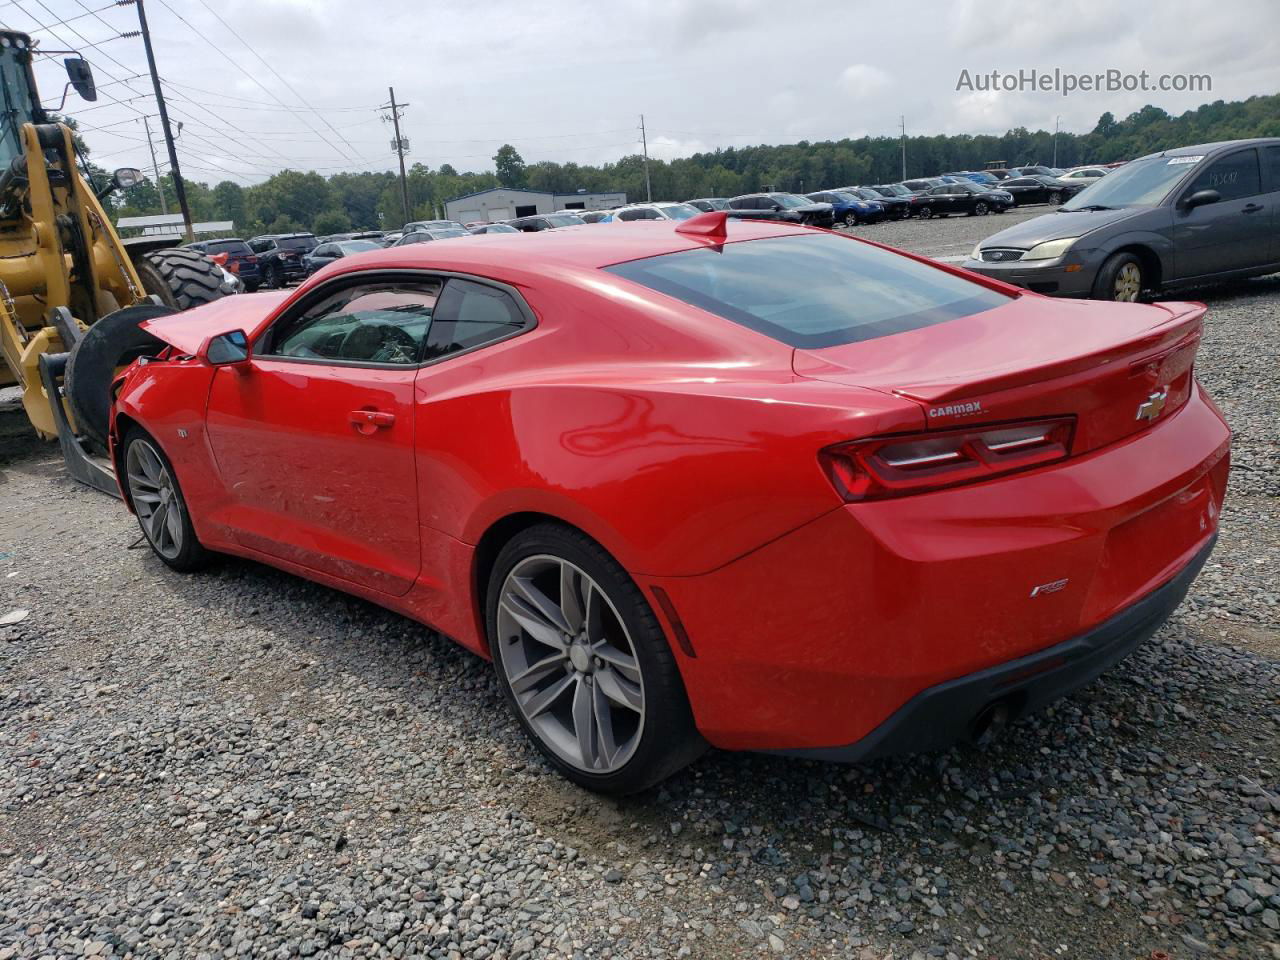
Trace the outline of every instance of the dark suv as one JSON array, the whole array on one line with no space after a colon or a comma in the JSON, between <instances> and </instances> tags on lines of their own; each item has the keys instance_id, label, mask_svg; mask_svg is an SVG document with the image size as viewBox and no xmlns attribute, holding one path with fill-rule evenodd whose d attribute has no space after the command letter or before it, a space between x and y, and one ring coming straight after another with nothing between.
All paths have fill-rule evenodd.
<instances>
[{"instance_id":1,"label":"dark suv","mask_svg":"<svg viewBox=\"0 0 1280 960\"><path fill-rule=\"evenodd\" d=\"M815 202L806 197L788 193L777 192L742 195L729 200L729 216L757 219L766 219L824 227L831 227L834 223L834 214L832 204L823 202Z\"/></svg>"},{"instance_id":2,"label":"dark suv","mask_svg":"<svg viewBox=\"0 0 1280 960\"><path fill-rule=\"evenodd\" d=\"M225 238L190 243L188 247L210 256L221 254L227 254L225 266L228 271L238 276L244 285L246 292L255 292L261 283L261 272L259 259L245 240L237 238Z\"/></svg>"},{"instance_id":3,"label":"dark suv","mask_svg":"<svg viewBox=\"0 0 1280 960\"><path fill-rule=\"evenodd\" d=\"M312 233L296 233L292 234L264 235L249 240L250 249L258 256L262 284L269 288L280 288L290 281L303 279L306 275L305 256L319 244L316 238Z\"/></svg>"}]
</instances>

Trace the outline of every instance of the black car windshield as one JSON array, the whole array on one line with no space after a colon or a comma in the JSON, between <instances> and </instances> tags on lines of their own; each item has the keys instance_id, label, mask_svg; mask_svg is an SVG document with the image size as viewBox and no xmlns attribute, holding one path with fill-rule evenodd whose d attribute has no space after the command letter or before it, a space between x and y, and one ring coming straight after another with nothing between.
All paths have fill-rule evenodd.
<instances>
[{"instance_id":1,"label":"black car windshield","mask_svg":"<svg viewBox=\"0 0 1280 960\"><path fill-rule=\"evenodd\" d=\"M1155 157L1133 161L1095 181L1062 206L1065 211L1095 207L1153 206L1158 204L1181 178L1203 161L1203 156L1182 156L1178 157Z\"/></svg>"},{"instance_id":2,"label":"black car windshield","mask_svg":"<svg viewBox=\"0 0 1280 960\"><path fill-rule=\"evenodd\" d=\"M894 184L875 187L873 189L890 196L909 196L911 191L899 184Z\"/></svg>"},{"instance_id":3,"label":"black car windshield","mask_svg":"<svg viewBox=\"0 0 1280 960\"><path fill-rule=\"evenodd\" d=\"M780 194L770 194L772 199L783 207L789 209L794 209L810 205L815 202L808 198L790 194Z\"/></svg>"},{"instance_id":4,"label":"black car windshield","mask_svg":"<svg viewBox=\"0 0 1280 960\"><path fill-rule=\"evenodd\" d=\"M313 237L286 237L277 239L276 243L279 248L292 251L309 251L318 245L318 241Z\"/></svg>"},{"instance_id":5,"label":"black car windshield","mask_svg":"<svg viewBox=\"0 0 1280 960\"><path fill-rule=\"evenodd\" d=\"M823 234L766 238L678 252L606 267L609 272L740 324L796 348L822 348L877 338L941 323L1005 305L1010 298L964 278L895 253L839 235Z\"/></svg>"},{"instance_id":6,"label":"black car windshield","mask_svg":"<svg viewBox=\"0 0 1280 960\"><path fill-rule=\"evenodd\" d=\"M225 252L231 254L251 254L252 250L245 241L237 239L230 239L226 240L220 240L208 241L203 244L204 253L215 254Z\"/></svg>"}]
</instances>

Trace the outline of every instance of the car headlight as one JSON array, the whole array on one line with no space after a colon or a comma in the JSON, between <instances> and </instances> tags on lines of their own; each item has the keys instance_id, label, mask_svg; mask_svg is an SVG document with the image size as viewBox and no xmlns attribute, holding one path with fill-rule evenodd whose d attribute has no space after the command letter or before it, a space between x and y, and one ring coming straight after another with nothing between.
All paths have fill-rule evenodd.
<instances>
[{"instance_id":1,"label":"car headlight","mask_svg":"<svg viewBox=\"0 0 1280 960\"><path fill-rule=\"evenodd\" d=\"M1042 260L1053 259L1064 255L1079 238L1071 237L1048 241L1036 245L1023 255L1022 260Z\"/></svg>"}]
</instances>

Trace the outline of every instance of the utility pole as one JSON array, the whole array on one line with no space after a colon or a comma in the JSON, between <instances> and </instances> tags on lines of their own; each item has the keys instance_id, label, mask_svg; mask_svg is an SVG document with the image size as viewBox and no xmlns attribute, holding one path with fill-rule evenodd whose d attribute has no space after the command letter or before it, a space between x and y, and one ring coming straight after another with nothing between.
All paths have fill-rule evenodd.
<instances>
[{"instance_id":1,"label":"utility pole","mask_svg":"<svg viewBox=\"0 0 1280 960\"><path fill-rule=\"evenodd\" d=\"M183 219L187 243L194 240L192 221L166 106L157 69L143 0L134 0L138 14L141 32L156 99L164 137L166 141L176 197Z\"/></svg>"},{"instance_id":2,"label":"utility pole","mask_svg":"<svg viewBox=\"0 0 1280 960\"><path fill-rule=\"evenodd\" d=\"M1061 118L1059 115L1055 119L1055 128L1053 146L1053 165L1056 169L1058 165L1058 136Z\"/></svg>"},{"instance_id":3,"label":"utility pole","mask_svg":"<svg viewBox=\"0 0 1280 960\"><path fill-rule=\"evenodd\" d=\"M162 213L168 215L167 206L156 155L149 124L149 115L144 115L142 118L146 132L147 138L152 160L156 186L159 194L160 202Z\"/></svg>"},{"instance_id":4,"label":"utility pole","mask_svg":"<svg viewBox=\"0 0 1280 960\"><path fill-rule=\"evenodd\" d=\"M648 202L652 202L652 194L649 167L649 159L647 151L647 138L645 127L644 115L640 114L640 129L642 136L642 145L644 161L644 166L646 190L646 198Z\"/></svg>"},{"instance_id":5,"label":"utility pole","mask_svg":"<svg viewBox=\"0 0 1280 960\"><path fill-rule=\"evenodd\" d=\"M395 151L399 159L400 180L404 218L404 222L408 223L411 217L405 163L405 141L401 136L399 124L400 111L410 104L405 103L397 104L394 94L394 87L389 87L390 103L383 108L389 108L395 136Z\"/></svg>"},{"instance_id":6,"label":"utility pole","mask_svg":"<svg viewBox=\"0 0 1280 960\"><path fill-rule=\"evenodd\" d=\"M900 115L901 133L901 146L902 168L902 180L905 181L907 177L906 154L905 119L905 115Z\"/></svg>"}]
</instances>

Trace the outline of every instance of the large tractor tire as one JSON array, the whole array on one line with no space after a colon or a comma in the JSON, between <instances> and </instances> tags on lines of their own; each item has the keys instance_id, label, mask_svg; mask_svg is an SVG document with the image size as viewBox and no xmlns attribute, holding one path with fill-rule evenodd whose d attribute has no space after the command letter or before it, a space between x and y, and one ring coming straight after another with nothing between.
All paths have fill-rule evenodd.
<instances>
[{"instance_id":1,"label":"large tractor tire","mask_svg":"<svg viewBox=\"0 0 1280 960\"><path fill-rule=\"evenodd\" d=\"M71 350L64 373L64 390L79 432L105 451L107 444L111 400L110 386L118 368L142 356L158 353L164 344L139 326L143 321L175 313L171 307L142 304L127 307L107 315L91 325Z\"/></svg>"},{"instance_id":2,"label":"large tractor tire","mask_svg":"<svg viewBox=\"0 0 1280 960\"><path fill-rule=\"evenodd\" d=\"M216 300L232 291L225 285L221 269L211 260L197 251L178 247L153 251L136 260L134 264L146 293L158 296L163 303L174 310L183 310Z\"/></svg>"}]
</instances>

